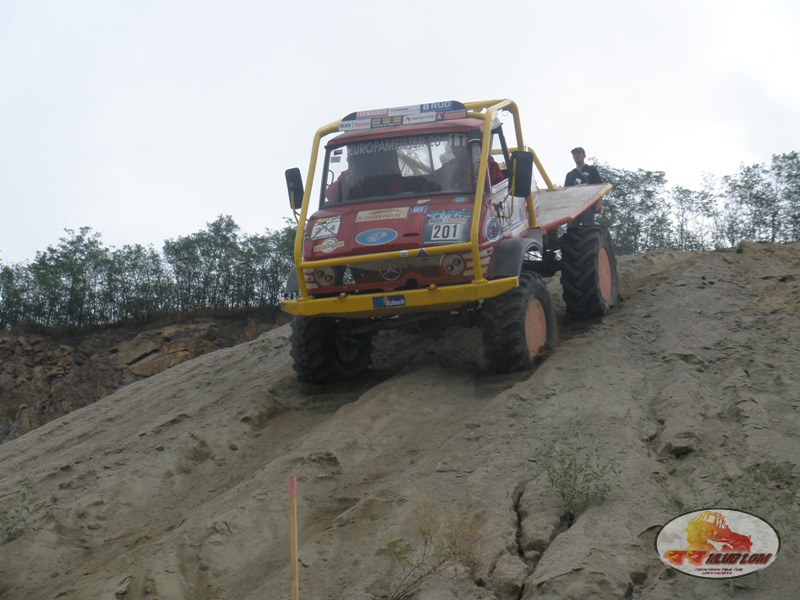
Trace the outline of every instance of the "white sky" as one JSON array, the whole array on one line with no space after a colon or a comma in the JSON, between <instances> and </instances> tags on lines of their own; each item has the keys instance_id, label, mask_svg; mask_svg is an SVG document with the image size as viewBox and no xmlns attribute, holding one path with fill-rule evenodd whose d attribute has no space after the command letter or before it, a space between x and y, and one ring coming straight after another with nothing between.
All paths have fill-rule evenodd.
<instances>
[{"instance_id":1,"label":"white sky","mask_svg":"<svg viewBox=\"0 0 800 600\"><path fill-rule=\"evenodd\" d=\"M64 235L62 229L89 226L102 233L104 245L153 244L201 230L220 214L230 214L247 234L281 227L289 212L283 170L298 165L305 175L315 129L353 111L453 99L464 101L509 97L519 104L525 137L557 184L573 165L569 149L581 144L590 156L618 168L664 170L670 183L698 189L703 173L732 174L740 165L769 161L772 154L800 150L800 3L792 0L514 1L268 1L0 0L0 261L6 264L28 260Z\"/></svg>"}]
</instances>

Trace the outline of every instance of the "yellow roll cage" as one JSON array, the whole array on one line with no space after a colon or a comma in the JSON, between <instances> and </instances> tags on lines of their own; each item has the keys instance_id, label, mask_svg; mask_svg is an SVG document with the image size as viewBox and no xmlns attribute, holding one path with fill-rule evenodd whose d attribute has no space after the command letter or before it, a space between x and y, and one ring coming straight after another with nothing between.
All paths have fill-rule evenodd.
<instances>
[{"instance_id":1,"label":"yellow roll cage","mask_svg":"<svg viewBox=\"0 0 800 600\"><path fill-rule=\"evenodd\" d=\"M470 242L424 247L425 254L430 255L470 251L476 272L471 283L440 287L433 285L423 289L389 293L349 295L344 293L334 298L313 299L308 293L303 270L392 259L417 257L422 248L309 261L304 261L302 257L303 239L321 141L323 137L338 132L342 118L318 129L314 137L312 151L300 213L295 212L297 231L294 246L294 263L300 295L298 300L286 300L282 302L283 309L291 314L309 316L315 315L364 316L418 310L428 307L434 310L443 310L463 303L496 296L518 286L518 277L511 277L490 281L484 278L480 261L478 241L479 220L473 217L480 212L485 187L478 184L472 208ZM505 110L513 115L517 147L531 153L535 164L549 190L555 189L536 154L531 148L524 146L518 106L508 98L464 103L467 117L481 119L484 123L481 157L476 181L485 181L490 149L491 126L499 110ZM371 303L373 297L402 294L406 297L403 311L373 309ZM531 228L537 226L533 203L533 192L526 199Z\"/></svg>"}]
</instances>

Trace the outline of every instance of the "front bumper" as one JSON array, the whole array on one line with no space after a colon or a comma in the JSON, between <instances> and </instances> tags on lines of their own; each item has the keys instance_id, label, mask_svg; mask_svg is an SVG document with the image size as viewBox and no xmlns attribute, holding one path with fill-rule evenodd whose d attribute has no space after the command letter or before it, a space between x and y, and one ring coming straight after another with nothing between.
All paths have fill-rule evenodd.
<instances>
[{"instance_id":1,"label":"front bumper","mask_svg":"<svg viewBox=\"0 0 800 600\"><path fill-rule=\"evenodd\" d=\"M439 287L431 286L420 289L371 294L340 295L332 298L303 298L295 300L284 300L281 304L284 311L295 316L355 318L361 318L420 312L431 312L448 311L464 304L498 296L519 285L518 277L509 277L500 279Z\"/></svg>"}]
</instances>

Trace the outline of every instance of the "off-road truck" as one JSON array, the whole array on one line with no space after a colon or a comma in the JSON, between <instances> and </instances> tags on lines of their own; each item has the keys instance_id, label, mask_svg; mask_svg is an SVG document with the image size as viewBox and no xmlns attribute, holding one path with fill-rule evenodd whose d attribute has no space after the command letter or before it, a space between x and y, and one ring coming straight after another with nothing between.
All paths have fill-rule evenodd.
<instances>
[{"instance_id":1,"label":"off-road truck","mask_svg":"<svg viewBox=\"0 0 800 600\"><path fill-rule=\"evenodd\" d=\"M555 188L533 150L524 145L518 107L510 99L462 103L452 101L356 112L319 129L315 135L305 188L299 168L285 171L290 200L297 222L293 264L282 309L293 315L291 344L294 367L301 382L324 383L356 375L370 365L373 334L380 329L417 327L431 332L453 324L478 325L482 331L486 362L494 373L528 369L557 339L557 325L551 300L543 279L560 271L568 318L602 317L617 298L616 260L608 232L599 226L570 227L558 238L559 229L586 211L595 211L611 186L607 184ZM504 131L499 112L513 118L513 131ZM545 185L540 189L533 182L534 164ZM322 139L338 132L323 145Z\"/></svg>"}]
</instances>

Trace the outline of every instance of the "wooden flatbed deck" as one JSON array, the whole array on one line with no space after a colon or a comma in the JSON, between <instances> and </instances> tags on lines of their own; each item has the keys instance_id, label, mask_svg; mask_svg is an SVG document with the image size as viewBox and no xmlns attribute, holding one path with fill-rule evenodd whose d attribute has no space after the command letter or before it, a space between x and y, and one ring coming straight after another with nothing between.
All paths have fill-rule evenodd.
<instances>
[{"instance_id":1,"label":"wooden flatbed deck","mask_svg":"<svg viewBox=\"0 0 800 600\"><path fill-rule=\"evenodd\" d=\"M543 231L557 227L570 221L592 206L613 187L609 184L595 184L561 188L554 190L545 189L534 192L534 202L539 201L540 212L536 221Z\"/></svg>"}]
</instances>

